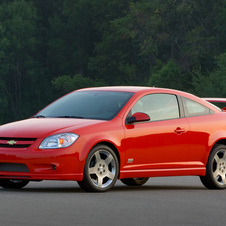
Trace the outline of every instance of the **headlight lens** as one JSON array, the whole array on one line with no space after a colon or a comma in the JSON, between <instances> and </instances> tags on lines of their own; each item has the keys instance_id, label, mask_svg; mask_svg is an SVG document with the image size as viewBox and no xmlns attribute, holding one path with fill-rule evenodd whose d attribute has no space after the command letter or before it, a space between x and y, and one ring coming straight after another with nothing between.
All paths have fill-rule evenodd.
<instances>
[{"instance_id":1,"label":"headlight lens","mask_svg":"<svg viewBox=\"0 0 226 226\"><path fill-rule=\"evenodd\" d=\"M63 148L68 147L74 143L78 138L79 136L77 134L71 133L61 133L63 134L59 134L51 136L48 137L43 140L39 147L39 149L50 149Z\"/></svg>"}]
</instances>

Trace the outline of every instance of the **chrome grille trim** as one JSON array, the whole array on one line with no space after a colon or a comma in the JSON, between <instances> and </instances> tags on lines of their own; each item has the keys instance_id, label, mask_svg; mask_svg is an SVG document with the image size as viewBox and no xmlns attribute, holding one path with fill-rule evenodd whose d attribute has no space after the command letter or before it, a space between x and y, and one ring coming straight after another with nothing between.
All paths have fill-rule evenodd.
<instances>
[{"instance_id":1,"label":"chrome grille trim","mask_svg":"<svg viewBox=\"0 0 226 226\"><path fill-rule=\"evenodd\" d=\"M7 137L0 137L0 147L7 148L26 148L33 144L36 139L37 138L23 138Z\"/></svg>"}]
</instances>

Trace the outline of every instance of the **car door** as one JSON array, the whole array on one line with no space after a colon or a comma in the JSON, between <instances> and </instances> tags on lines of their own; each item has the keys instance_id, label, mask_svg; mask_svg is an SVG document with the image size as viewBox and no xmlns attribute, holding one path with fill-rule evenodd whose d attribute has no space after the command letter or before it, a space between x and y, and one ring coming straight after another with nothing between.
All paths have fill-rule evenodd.
<instances>
[{"instance_id":1,"label":"car door","mask_svg":"<svg viewBox=\"0 0 226 226\"><path fill-rule=\"evenodd\" d=\"M142 112L148 114L150 118L150 121L142 122L137 122L125 125L125 129L126 159L127 163L126 168L133 169L161 169L185 167L187 161L189 149L189 124L185 117L181 119L177 95L158 93L156 94L151 94L141 97L130 110L128 117L137 112Z\"/></svg>"}]
</instances>

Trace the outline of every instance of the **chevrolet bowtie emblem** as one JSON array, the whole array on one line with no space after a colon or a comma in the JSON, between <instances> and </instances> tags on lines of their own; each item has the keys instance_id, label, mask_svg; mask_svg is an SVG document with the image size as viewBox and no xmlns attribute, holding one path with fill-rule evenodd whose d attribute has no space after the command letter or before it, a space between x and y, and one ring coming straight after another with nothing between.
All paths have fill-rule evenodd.
<instances>
[{"instance_id":1,"label":"chevrolet bowtie emblem","mask_svg":"<svg viewBox=\"0 0 226 226\"><path fill-rule=\"evenodd\" d=\"M18 142L14 140L11 140L7 142L7 144L12 145L16 144Z\"/></svg>"}]
</instances>

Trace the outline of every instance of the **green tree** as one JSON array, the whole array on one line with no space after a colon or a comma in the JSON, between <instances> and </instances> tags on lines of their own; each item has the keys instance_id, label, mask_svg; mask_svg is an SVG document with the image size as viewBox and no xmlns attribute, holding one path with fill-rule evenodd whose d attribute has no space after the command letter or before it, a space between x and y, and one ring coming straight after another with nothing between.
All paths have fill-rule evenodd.
<instances>
[{"instance_id":1,"label":"green tree","mask_svg":"<svg viewBox=\"0 0 226 226\"><path fill-rule=\"evenodd\" d=\"M93 19L94 30L97 35L96 37L98 38L95 42L93 53L89 58L88 68L92 73L91 77L96 77L103 78L107 83L111 85L115 85L119 84L121 85L138 84L142 81L138 81L136 75L137 65L136 58L136 49L132 48L130 41L126 39L124 35L119 32L113 21L117 18L122 18L126 15L129 4L128 2L119 0L106 1L104 0L100 0L98 1L94 1L93 4L94 15L96 15Z\"/></svg>"},{"instance_id":2,"label":"green tree","mask_svg":"<svg viewBox=\"0 0 226 226\"><path fill-rule=\"evenodd\" d=\"M107 85L149 85L169 87L186 90L202 96L225 96L225 91L223 85L225 71L223 66L226 43L226 31L225 27L226 9L226 0L202 0L198 1L192 0L187 1L181 0L131 0L127 1L117 0L37 0L0 0L0 101L1 105L0 116L0 123L30 116L42 107L63 93L86 86Z\"/></svg>"},{"instance_id":3,"label":"green tree","mask_svg":"<svg viewBox=\"0 0 226 226\"><path fill-rule=\"evenodd\" d=\"M36 42L35 37L36 22L37 18L35 9L32 2L27 2L23 0L18 0L8 3L3 3L0 7L0 78L5 95L2 99L7 99L7 102L10 108L8 119L14 120L26 112L22 111L24 98L30 90L36 75L34 70L36 66L34 61L35 55L35 48Z\"/></svg>"},{"instance_id":4,"label":"green tree","mask_svg":"<svg viewBox=\"0 0 226 226\"><path fill-rule=\"evenodd\" d=\"M206 74L205 75L200 73L196 78L195 76L193 80L194 86L194 92L198 95L204 97L226 97L226 89L225 85L226 81L226 63L225 65L226 59L226 53L225 53L215 58L216 65L217 65L215 70Z\"/></svg>"},{"instance_id":5,"label":"green tree","mask_svg":"<svg viewBox=\"0 0 226 226\"><path fill-rule=\"evenodd\" d=\"M219 5L220 1L212 1L214 0L203 1L161 0L154 0L152 1L144 0L138 1L131 1L124 16L114 19L111 23L111 28L113 32L106 33L102 42L98 43L98 51L93 64L97 66L97 70L100 69L104 72L109 71L104 65L108 65L107 61L113 64L117 73L118 65L128 66L135 69L133 73L136 79L131 81L141 81L145 82L153 72L160 62L164 65L171 59L175 60L180 70L185 84L184 89L191 90L192 88L191 84L192 76L200 71L205 74L205 73L214 69L214 56L218 55L218 48L216 46L217 37L215 30L216 19L218 15ZM115 55L115 51L107 51L112 43L111 38L119 43L124 43L122 48L119 44L119 50L116 45L115 50L118 50L119 56ZM220 10L222 13L222 18L224 10Z\"/></svg>"},{"instance_id":6,"label":"green tree","mask_svg":"<svg viewBox=\"0 0 226 226\"><path fill-rule=\"evenodd\" d=\"M55 78L52 82L52 83L56 89L60 90L64 94L77 89L89 87L92 87L103 86L107 84L103 81L98 79L97 80L93 80L90 78L83 77L82 75L78 74L74 76L68 76L66 75Z\"/></svg>"},{"instance_id":7,"label":"green tree","mask_svg":"<svg viewBox=\"0 0 226 226\"><path fill-rule=\"evenodd\" d=\"M49 67L51 68L53 76L57 76L65 74L80 74L83 76L87 76L88 72L87 71L88 58L91 54L93 49L93 43L94 35L92 23L92 1L88 0L77 0L73 1L69 0L63 0L58 10L54 14L50 16L49 21L50 31L49 35L48 56L47 56Z\"/></svg>"},{"instance_id":8,"label":"green tree","mask_svg":"<svg viewBox=\"0 0 226 226\"><path fill-rule=\"evenodd\" d=\"M161 69L151 75L149 81L148 85L150 86L161 87L177 89L182 90L186 87L190 85L187 84L187 79L185 79L180 69L180 68L174 60L169 60L169 62L161 67Z\"/></svg>"}]
</instances>

